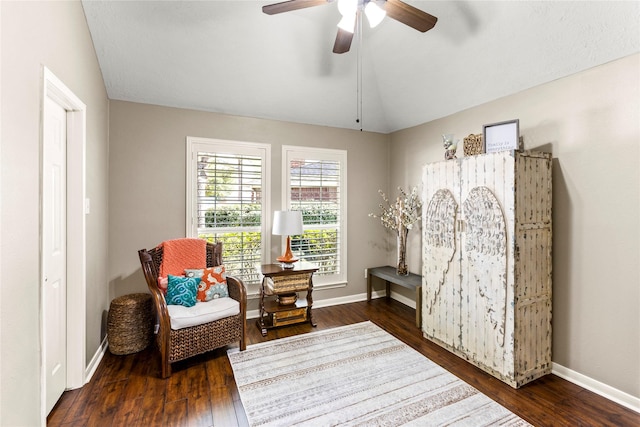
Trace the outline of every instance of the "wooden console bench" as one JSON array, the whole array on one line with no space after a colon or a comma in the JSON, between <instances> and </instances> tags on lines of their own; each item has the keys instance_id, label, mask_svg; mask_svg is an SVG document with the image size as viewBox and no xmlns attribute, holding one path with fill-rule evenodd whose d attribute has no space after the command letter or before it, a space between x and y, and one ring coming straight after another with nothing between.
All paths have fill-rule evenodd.
<instances>
[{"instance_id":1,"label":"wooden console bench","mask_svg":"<svg viewBox=\"0 0 640 427\"><path fill-rule=\"evenodd\" d=\"M367 301L371 301L372 289L372 277L378 277L386 281L386 297L390 298L390 287L392 283L407 288L415 290L416 306L416 326L420 328L421 326L421 293L422 277L418 275L411 273L407 276L400 276L396 274L396 268L389 266L367 268Z\"/></svg>"}]
</instances>

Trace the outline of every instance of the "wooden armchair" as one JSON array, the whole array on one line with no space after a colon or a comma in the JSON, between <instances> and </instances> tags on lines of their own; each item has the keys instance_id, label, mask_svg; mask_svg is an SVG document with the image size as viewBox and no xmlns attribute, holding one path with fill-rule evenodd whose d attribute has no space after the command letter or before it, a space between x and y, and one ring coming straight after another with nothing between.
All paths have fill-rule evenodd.
<instances>
[{"instance_id":1,"label":"wooden armchair","mask_svg":"<svg viewBox=\"0 0 640 427\"><path fill-rule=\"evenodd\" d=\"M158 319L159 327L156 338L160 350L162 378L168 378L171 374L171 363L189 358L235 342L239 342L240 350L246 350L245 334L246 326L246 290L242 280L227 275L227 281L229 297L239 302L240 311L238 314L216 320L211 322L178 329L172 329L170 316L164 294L158 286L158 279L163 256L163 247L159 246L151 250L142 249L138 251L144 275L153 299ZM222 265L222 243L206 243L206 267L212 267Z\"/></svg>"}]
</instances>

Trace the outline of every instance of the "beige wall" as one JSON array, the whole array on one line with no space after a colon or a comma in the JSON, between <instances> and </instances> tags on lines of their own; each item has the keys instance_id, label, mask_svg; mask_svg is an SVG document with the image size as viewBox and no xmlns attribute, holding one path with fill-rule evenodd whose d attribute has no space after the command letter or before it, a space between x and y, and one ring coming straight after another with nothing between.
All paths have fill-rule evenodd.
<instances>
[{"instance_id":1,"label":"beige wall","mask_svg":"<svg viewBox=\"0 0 640 427\"><path fill-rule=\"evenodd\" d=\"M422 164L443 159L441 133L454 133L460 139L472 133L481 133L483 124L518 118L525 148L552 152L554 160L553 321L553 362L636 397L640 398L640 237L640 54L632 56L413 128L394 133L391 142L391 187L420 184ZM420 240L415 232L409 258L412 270L419 271ZM461 147L457 156L464 156Z\"/></svg>"},{"instance_id":2,"label":"beige wall","mask_svg":"<svg viewBox=\"0 0 640 427\"><path fill-rule=\"evenodd\" d=\"M378 244L384 237L384 228L366 215L377 208L377 188L386 189L388 178L387 148L389 136L381 134L257 119L236 117L204 112L117 101L110 102L110 289L112 297L135 291L147 291L137 252L140 248L150 248L167 239L185 236L185 157L187 136L265 143L271 145L271 166L272 210L281 209L281 145L291 145L343 149L348 152L348 246L347 251L348 285L343 288L314 292L314 301L348 295L364 294L366 290L364 275L364 268L384 263L387 251ZM279 239L272 239L272 252L279 253ZM250 308L257 308L256 301L250 301Z\"/></svg>"},{"instance_id":3,"label":"beige wall","mask_svg":"<svg viewBox=\"0 0 640 427\"><path fill-rule=\"evenodd\" d=\"M108 99L81 5L78 1L60 2L11 2L1 1L2 130L1 143L1 266L0 351L2 364L0 368L1 413L0 426L40 425L40 332L39 327L40 275L39 271L40 135L40 108L42 101L42 66L46 66L87 105L87 195L91 200L91 214L87 216L87 325L86 350L88 359L96 353L102 336L101 327L103 311L108 307L107 267L108 155Z\"/></svg>"}]
</instances>

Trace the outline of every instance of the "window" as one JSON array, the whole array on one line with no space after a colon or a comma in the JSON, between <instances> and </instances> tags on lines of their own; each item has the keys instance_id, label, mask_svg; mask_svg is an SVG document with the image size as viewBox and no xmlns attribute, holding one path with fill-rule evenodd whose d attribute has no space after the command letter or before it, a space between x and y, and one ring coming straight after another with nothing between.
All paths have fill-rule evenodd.
<instances>
[{"instance_id":1,"label":"window","mask_svg":"<svg viewBox=\"0 0 640 427\"><path fill-rule=\"evenodd\" d=\"M292 249L300 258L318 265L320 269L314 276L315 285L346 283L346 176L347 155L346 151L289 146L283 146L283 187L284 191L283 199L286 209L303 211L304 234L300 236L293 236L291 242Z\"/></svg>"},{"instance_id":2,"label":"window","mask_svg":"<svg viewBox=\"0 0 640 427\"><path fill-rule=\"evenodd\" d=\"M203 238L211 242L218 241L223 242L223 261L229 274L241 278L247 285L258 284L259 276L256 266L265 260L266 249L270 247L270 230L266 229L270 210L268 178L268 168L270 164L270 146L265 144L239 142L187 137L187 236Z\"/></svg>"}]
</instances>

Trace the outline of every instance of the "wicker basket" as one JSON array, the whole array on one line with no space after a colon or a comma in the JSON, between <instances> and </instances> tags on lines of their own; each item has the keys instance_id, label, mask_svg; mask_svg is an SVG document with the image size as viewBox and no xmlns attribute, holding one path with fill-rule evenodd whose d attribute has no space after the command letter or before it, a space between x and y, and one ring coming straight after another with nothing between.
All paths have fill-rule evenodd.
<instances>
[{"instance_id":1,"label":"wicker basket","mask_svg":"<svg viewBox=\"0 0 640 427\"><path fill-rule=\"evenodd\" d=\"M107 320L107 330L110 353L117 355L123 355L135 353L144 349L152 342L153 336L154 311L152 303L152 298L150 294L142 293L137 293L121 296L116 298L111 302Z\"/></svg>"},{"instance_id":2,"label":"wicker basket","mask_svg":"<svg viewBox=\"0 0 640 427\"><path fill-rule=\"evenodd\" d=\"M470 134L469 136L464 138L463 144L464 154L466 156L470 156L474 155L483 154L484 152L483 135L481 134L473 135L475 134Z\"/></svg>"},{"instance_id":3,"label":"wicker basket","mask_svg":"<svg viewBox=\"0 0 640 427\"><path fill-rule=\"evenodd\" d=\"M296 303L297 299L297 293L292 293L290 294L279 294L277 298L278 301L280 305L291 305Z\"/></svg>"},{"instance_id":4,"label":"wicker basket","mask_svg":"<svg viewBox=\"0 0 640 427\"><path fill-rule=\"evenodd\" d=\"M309 285L310 273L297 273L299 274L282 275L271 277L266 286L266 294L269 295L287 293L293 293L299 291L306 291Z\"/></svg>"}]
</instances>

